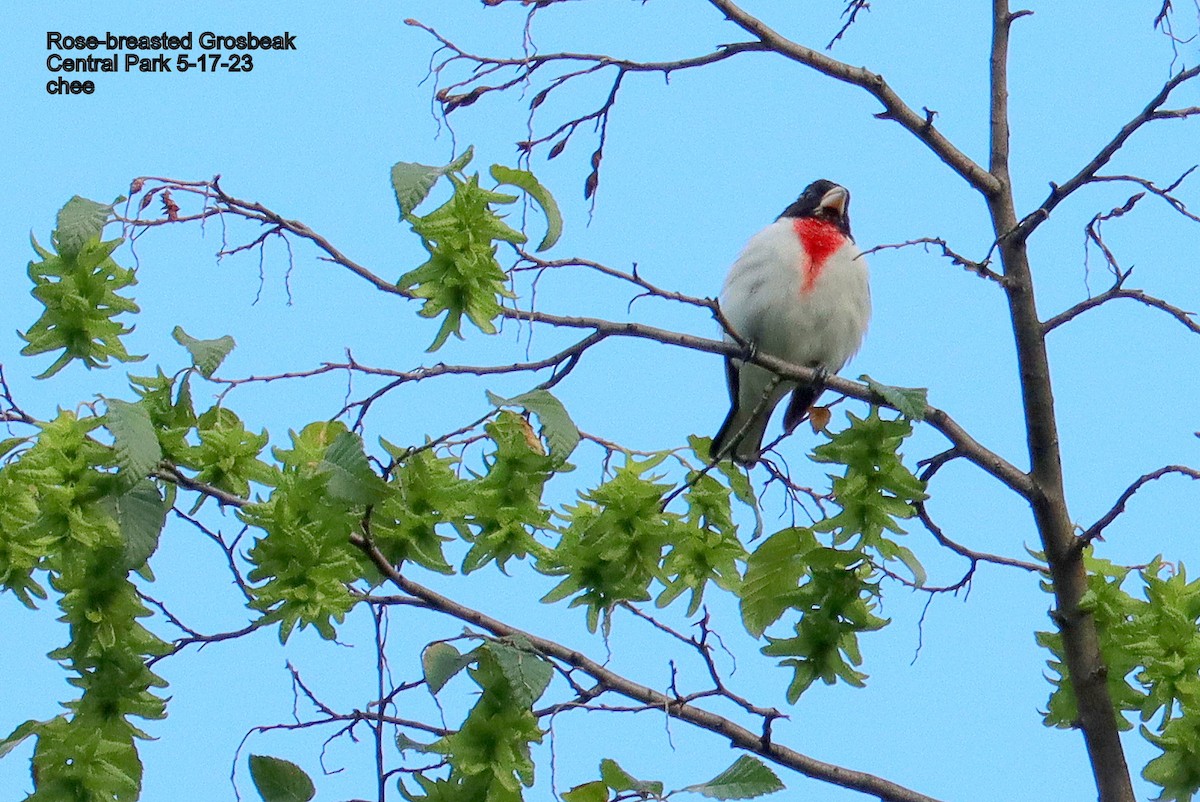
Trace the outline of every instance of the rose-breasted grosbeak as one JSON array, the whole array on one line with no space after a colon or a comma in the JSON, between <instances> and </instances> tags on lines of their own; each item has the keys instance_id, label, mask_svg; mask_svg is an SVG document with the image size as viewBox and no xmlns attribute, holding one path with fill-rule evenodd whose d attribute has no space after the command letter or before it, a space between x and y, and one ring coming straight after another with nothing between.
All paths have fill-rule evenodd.
<instances>
[{"instance_id":1,"label":"rose-breasted grosbeak","mask_svg":"<svg viewBox=\"0 0 1200 802\"><path fill-rule=\"evenodd\" d=\"M825 372L838 372L860 347L871 314L867 264L851 235L848 212L849 191L827 180L818 180L809 185L795 202L788 206L776 221L752 237L728 273L719 304L728 325L758 352ZM712 455L719 459L728 456L745 465L759 460L765 428L774 408L789 391L793 393L783 423L789 433L805 416L824 388L818 383L800 383L782 380L765 368L731 358L726 360L726 372L732 407L713 442Z\"/></svg>"}]
</instances>

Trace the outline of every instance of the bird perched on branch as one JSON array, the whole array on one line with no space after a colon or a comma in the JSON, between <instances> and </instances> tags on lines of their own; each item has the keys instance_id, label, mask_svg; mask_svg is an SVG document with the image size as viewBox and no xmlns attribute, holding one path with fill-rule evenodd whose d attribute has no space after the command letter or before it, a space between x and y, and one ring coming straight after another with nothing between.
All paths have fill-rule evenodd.
<instances>
[{"instance_id":1,"label":"bird perched on branch","mask_svg":"<svg viewBox=\"0 0 1200 802\"><path fill-rule=\"evenodd\" d=\"M870 305L867 264L850 233L848 190L824 178L810 184L776 221L753 236L729 271L720 299L720 309L729 327L758 354L769 355L825 373L837 373L859 349L868 324ZM793 393L784 418L785 431L791 432L806 416L823 389L823 381L799 383L781 379L767 369L732 358L726 358L726 373L732 408L713 441L712 452L715 459L730 457L740 464L754 464L760 457L765 428L775 407L786 394ZM736 341L726 332L726 341Z\"/></svg>"}]
</instances>

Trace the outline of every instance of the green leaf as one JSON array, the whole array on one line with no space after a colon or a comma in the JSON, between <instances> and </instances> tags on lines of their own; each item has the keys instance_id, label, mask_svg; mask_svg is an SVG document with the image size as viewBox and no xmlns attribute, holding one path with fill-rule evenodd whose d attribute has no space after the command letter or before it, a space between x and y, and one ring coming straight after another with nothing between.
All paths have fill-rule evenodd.
<instances>
[{"instance_id":1,"label":"green leaf","mask_svg":"<svg viewBox=\"0 0 1200 802\"><path fill-rule=\"evenodd\" d=\"M774 772L758 759L744 754L736 760L729 768L705 783L689 786L683 790L695 792L707 797L723 800L752 798L781 790L785 787Z\"/></svg>"},{"instance_id":2,"label":"green leaf","mask_svg":"<svg viewBox=\"0 0 1200 802\"><path fill-rule=\"evenodd\" d=\"M307 802L315 796L315 788L309 776L298 766L292 762L270 756L250 755L249 760L250 771L255 786L264 802Z\"/></svg>"},{"instance_id":3,"label":"green leaf","mask_svg":"<svg viewBox=\"0 0 1200 802\"><path fill-rule=\"evenodd\" d=\"M250 496L250 481L273 484L276 478L276 471L257 457L270 440L266 430L258 434L251 433L233 410L222 407L213 407L198 417L195 426L200 445L186 447L179 456L180 464L195 470L195 480L227 491L242 498ZM202 496L196 504L208 497Z\"/></svg>"},{"instance_id":4,"label":"green leaf","mask_svg":"<svg viewBox=\"0 0 1200 802\"><path fill-rule=\"evenodd\" d=\"M21 445L32 439L28 437L11 437L0 440L0 458L4 457Z\"/></svg>"},{"instance_id":5,"label":"green leaf","mask_svg":"<svg viewBox=\"0 0 1200 802\"><path fill-rule=\"evenodd\" d=\"M473 158L473 147L469 147L466 151L448 165L441 167L430 166L418 163L398 162L391 169L391 181L400 211L401 219L406 219L427 196L439 178L451 172L461 172Z\"/></svg>"},{"instance_id":6,"label":"green leaf","mask_svg":"<svg viewBox=\"0 0 1200 802\"><path fill-rule=\"evenodd\" d=\"M429 319L445 314L430 350L438 349L452 333L461 339L461 326L464 316L483 333L494 334L498 330L494 321L503 313L502 300L514 297L508 286L509 277L496 258L497 242L525 243L526 237L506 224L493 208L493 204L513 202L516 198L480 188L478 175L462 179L450 174L455 193L446 203L424 216L405 216L431 256L426 262L398 278L397 285L401 290L408 290L411 297L427 299L418 314Z\"/></svg>"},{"instance_id":7,"label":"green leaf","mask_svg":"<svg viewBox=\"0 0 1200 802\"><path fill-rule=\"evenodd\" d=\"M28 720L19 726L8 736L0 742L0 757L5 756L31 735L36 735L45 722L33 720Z\"/></svg>"},{"instance_id":8,"label":"green leaf","mask_svg":"<svg viewBox=\"0 0 1200 802\"><path fill-rule=\"evenodd\" d=\"M154 424L146 407L142 403L134 404L116 399L106 399L105 425L114 436L114 446L123 487L130 488L140 482L156 469L163 456Z\"/></svg>"},{"instance_id":9,"label":"green leaf","mask_svg":"<svg viewBox=\"0 0 1200 802\"><path fill-rule=\"evenodd\" d=\"M54 243L60 255L66 258L74 258L92 238L99 239L112 213L112 206L95 202L76 195L69 200L58 213L54 239Z\"/></svg>"},{"instance_id":10,"label":"green leaf","mask_svg":"<svg viewBox=\"0 0 1200 802\"><path fill-rule=\"evenodd\" d=\"M609 788L619 793L631 791L647 796L660 797L663 792L663 783L659 781L642 781L636 779L617 764L614 760L606 758L601 760L600 767L601 778Z\"/></svg>"},{"instance_id":11,"label":"green leaf","mask_svg":"<svg viewBox=\"0 0 1200 802\"><path fill-rule=\"evenodd\" d=\"M463 560L463 571L469 573L493 561L502 571L510 558L524 559L531 554L540 555L547 549L533 537L533 532L550 528L550 511L542 503L542 495L547 481L557 468L557 459L546 455L527 421L515 412L504 410L499 413L494 421L485 426L485 432L495 445L495 450L483 455L488 473L471 484L470 491L471 527L477 531L471 539L472 546Z\"/></svg>"},{"instance_id":12,"label":"green leaf","mask_svg":"<svg viewBox=\"0 0 1200 802\"><path fill-rule=\"evenodd\" d=\"M513 637L513 645L501 642L490 642L481 647L493 655L513 691L514 697L518 704L528 707L538 700L545 691L553 676L553 669L550 663L533 652L532 647L525 639Z\"/></svg>"},{"instance_id":13,"label":"green leaf","mask_svg":"<svg viewBox=\"0 0 1200 802\"><path fill-rule=\"evenodd\" d=\"M474 153L474 147L469 145L466 150L442 169L446 173L461 173L473 159Z\"/></svg>"},{"instance_id":14,"label":"green leaf","mask_svg":"<svg viewBox=\"0 0 1200 802\"><path fill-rule=\"evenodd\" d=\"M644 476L666 458L664 453L640 461L630 454L613 476L599 487L581 495L580 503L568 508L569 523L555 549L538 560L538 569L542 574L566 577L542 599L545 603L575 595L569 606L587 606L587 626L594 632L603 614L607 628L612 607L624 601L635 602L649 600L649 584L662 576L663 550L695 531L680 515L662 508L663 497L673 485L656 481L662 476Z\"/></svg>"},{"instance_id":15,"label":"green leaf","mask_svg":"<svg viewBox=\"0 0 1200 802\"><path fill-rule=\"evenodd\" d=\"M136 570L142 567L156 550L169 507L164 501L155 483L148 479L144 479L123 495L111 498L111 511L120 528L124 544L124 565L129 570Z\"/></svg>"},{"instance_id":16,"label":"green leaf","mask_svg":"<svg viewBox=\"0 0 1200 802\"><path fill-rule=\"evenodd\" d=\"M551 454L565 462L582 439L579 431L562 403L546 389L537 389L506 399L488 391L487 396L489 402L498 407L509 406L517 406L537 415L541 425L541 433L546 438Z\"/></svg>"},{"instance_id":17,"label":"green leaf","mask_svg":"<svg viewBox=\"0 0 1200 802\"><path fill-rule=\"evenodd\" d=\"M191 337L178 325L172 330L172 337L189 351L195 366L205 378L211 378L220 365L237 344L231 336L227 335L214 339L204 340Z\"/></svg>"},{"instance_id":18,"label":"green leaf","mask_svg":"<svg viewBox=\"0 0 1200 802\"><path fill-rule=\"evenodd\" d=\"M443 642L437 642L428 645L422 653L422 667L425 680L432 694L437 694L451 678L476 659L474 652L470 652L465 655L459 652L453 645Z\"/></svg>"},{"instance_id":19,"label":"green leaf","mask_svg":"<svg viewBox=\"0 0 1200 802\"><path fill-rule=\"evenodd\" d=\"M467 672L480 690L475 704L459 729L430 745L430 751L445 755L450 768L449 776L435 792L429 784L418 779L430 800L492 800L496 802L518 802L521 798L520 786L533 786L534 768L530 744L542 742L545 734L536 716L518 695L498 661L498 650L484 646L476 650L477 664Z\"/></svg>"},{"instance_id":20,"label":"green leaf","mask_svg":"<svg viewBox=\"0 0 1200 802\"><path fill-rule=\"evenodd\" d=\"M509 168L498 164L491 167L491 175L499 184L516 186L523 190L540 205L547 219L547 233L536 249L539 252L547 250L557 242L561 235L563 227L563 220L557 204L550 192L541 184L531 172L525 170Z\"/></svg>"},{"instance_id":21,"label":"green leaf","mask_svg":"<svg viewBox=\"0 0 1200 802\"><path fill-rule=\"evenodd\" d=\"M791 600L807 570L806 554L819 546L810 529L794 527L778 532L768 538L749 556L741 589L741 609L744 625L756 639L791 606Z\"/></svg>"},{"instance_id":22,"label":"green leaf","mask_svg":"<svg viewBox=\"0 0 1200 802\"><path fill-rule=\"evenodd\" d=\"M366 456L361 438L353 432L343 432L331 443L317 471L328 476L328 490L333 497L350 504L369 505L381 500L387 491L382 480L371 468Z\"/></svg>"},{"instance_id":23,"label":"green leaf","mask_svg":"<svg viewBox=\"0 0 1200 802\"><path fill-rule=\"evenodd\" d=\"M907 418L916 421L924 420L928 392L926 388L906 388L887 385L879 383L864 373L859 377L860 381L865 382L871 390L881 396Z\"/></svg>"},{"instance_id":24,"label":"green leaf","mask_svg":"<svg viewBox=\"0 0 1200 802\"><path fill-rule=\"evenodd\" d=\"M403 752L410 750L421 752L425 752L429 751L429 744L424 743L417 741L401 731L397 731L395 738L395 742L397 749Z\"/></svg>"},{"instance_id":25,"label":"green leaf","mask_svg":"<svg viewBox=\"0 0 1200 802\"><path fill-rule=\"evenodd\" d=\"M431 449L412 453L381 438L381 444L398 462L391 472L388 497L372 508L371 530L374 542L390 563L401 569L405 563L411 561L427 569L445 574L455 573L443 554L443 544L454 539L438 531L448 527L459 533L466 531L470 491L470 483L456 476L453 458L435 456Z\"/></svg>"},{"instance_id":26,"label":"green leaf","mask_svg":"<svg viewBox=\"0 0 1200 802\"><path fill-rule=\"evenodd\" d=\"M601 760L600 766L601 776L607 786L618 792L633 790L638 782L613 760L605 758Z\"/></svg>"},{"instance_id":27,"label":"green leaf","mask_svg":"<svg viewBox=\"0 0 1200 802\"><path fill-rule=\"evenodd\" d=\"M130 356L120 338L133 330L114 319L121 315L140 311L134 300L119 295L118 291L137 283L134 271L120 266L110 256L124 240L100 241L97 231L102 225L87 208L69 203L59 218L68 228L64 231L53 231L54 243L64 242L66 249L57 254L45 250L31 237L32 244L41 261L29 263L27 273L34 285L31 295L44 306L44 311L28 330L18 335L27 343L20 354L28 356L61 350L57 358L38 378L48 379L74 360L82 361L87 368L106 368L110 359L126 362L139 361L145 356Z\"/></svg>"},{"instance_id":28,"label":"green leaf","mask_svg":"<svg viewBox=\"0 0 1200 802\"><path fill-rule=\"evenodd\" d=\"M910 549L902 545L889 540L882 541L887 545L888 557L898 559L908 568L912 575L914 584L918 587L923 587L927 580L927 573L914 552Z\"/></svg>"},{"instance_id":29,"label":"green leaf","mask_svg":"<svg viewBox=\"0 0 1200 802\"><path fill-rule=\"evenodd\" d=\"M868 416L861 419L848 412L850 426L832 436L830 440L814 449L812 459L817 462L842 464L846 470L841 477L833 477L832 498L842 508L839 512L814 524L814 532L833 533L834 546L854 541L854 546L874 551L885 561L902 560L912 572L916 581L922 582L924 574L913 552L884 536L885 531L898 534L906 532L898 523L917 514L915 503L926 498L925 485L905 466L899 448L912 432L913 422L905 416L890 420L880 416L878 407L872 407Z\"/></svg>"},{"instance_id":30,"label":"green leaf","mask_svg":"<svg viewBox=\"0 0 1200 802\"><path fill-rule=\"evenodd\" d=\"M572 788L560 795L565 802L605 802L609 799L608 786L602 781L593 781Z\"/></svg>"},{"instance_id":31,"label":"green leaf","mask_svg":"<svg viewBox=\"0 0 1200 802\"><path fill-rule=\"evenodd\" d=\"M402 219L413 213L415 209L428 195L439 178L444 175L444 168L415 163L399 162L392 167L391 180Z\"/></svg>"}]
</instances>

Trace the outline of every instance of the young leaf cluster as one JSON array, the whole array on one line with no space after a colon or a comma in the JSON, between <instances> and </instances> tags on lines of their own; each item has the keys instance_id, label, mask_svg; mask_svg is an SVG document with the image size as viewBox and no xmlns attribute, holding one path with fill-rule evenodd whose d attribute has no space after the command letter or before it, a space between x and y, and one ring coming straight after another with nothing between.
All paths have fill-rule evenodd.
<instances>
[{"instance_id":1,"label":"young leaf cluster","mask_svg":"<svg viewBox=\"0 0 1200 802\"><path fill-rule=\"evenodd\" d=\"M1137 572L1094 556L1090 547L1084 556L1088 574L1088 589L1079 605L1095 618L1108 673L1107 683L1117 711L1138 713L1142 735L1163 751L1144 768L1143 776L1163 789L1159 799L1189 802L1200 789L1200 580L1188 581L1184 566L1167 564L1158 557ZM1078 717L1077 703L1065 668L1061 635L1056 632L1038 632L1038 643L1051 651L1049 682L1054 686L1044 718L1046 726L1073 727ZM1142 599L1122 589L1133 574L1141 584ZM1134 726L1122 715L1117 724L1124 730Z\"/></svg>"},{"instance_id":2,"label":"young leaf cluster","mask_svg":"<svg viewBox=\"0 0 1200 802\"><path fill-rule=\"evenodd\" d=\"M888 622L874 614L879 593L875 558L903 560L921 584L925 574L912 551L884 536L883 532L904 533L895 520L914 516L913 502L925 498L923 485L904 465L897 449L911 432L911 423L904 419L884 420L875 408L864 420L848 414L851 425L814 450L815 461L844 465L843 475L833 478L833 496L841 511L809 527L792 527L773 534L749 556L740 593L742 617L749 632L758 638L789 611L800 613L791 638L768 637L762 653L781 658L780 665L794 669L786 697L793 704L817 678L829 685L840 680L861 687L867 675L856 669L863 661L858 643L858 633L877 630ZM817 534L830 534L830 545L822 544Z\"/></svg>"},{"instance_id":3,"label":"young leaf cluster","mask_svg":"<svg viewBox=\"0 0 1200 802\"><path fill-rule=\"evenodd\" d=\"M100 237L111 213L111 207L75 196L60 211L51 242L58 253L45 249L33 238L32 244L41 261L29 262L28 275L34 284L33 295L44 307L41 317L21 337L27 344L20 353L27 356L62 350L59 356L38 378L49 378L75 359L90 367L107 367L110 359L128 362L144 358L130 355L120 338L133 330L114 319L124 313L135 313L140 310L134 301L117 293L136 283L134 271L120 266L110 256L124 239L101 241Z\"/></svg>"},{"instance_id":4,"label":"young leaf cluster","mask_svg":"<svg viewBox=\"0 0 1200 802\"><path fill-rule=\"evenodd\" d=\"M499 413L494 421L486 425L485 431L495 449L484 457L485 472L476 478L470 489L472 511L470 517L471 533L467 536L472 545L464 560L463 570L468 573L493 562L503 571L509 559L522 559L545 550L535 539L533 533L551 528L550 511L541 503L545 484L563 463L557 455L548 454L527 420L517 413L505 410Z\"/></svg>"},{"instance_id":5,"label":"young leaf cluster","mask_svg":"<svg viewBox=\"0 0 1200 802\"><path fill-rule=\"evenodd\" d=\"M558 545L538 562L538 571L565 578L542 599L547 603L571 598L570 606L585 606L589 630L594 631L616 604L649 600L651 583L657 580L665 587L657 600L662 607L689 589L692 593L690 610L698 609L706 584L711 580L730 590L740 582L735 562L744 555L730 517L729 492L707 476L688 489L688 515L664 510L664 497L673 486L648 473L664 461L665 453L639 461L632 456L601 486L581 494L580 503L566 507L567 522Z\"/></svg>"},{"instance_id":6,"label":"young leaf cluster","mask_svg":"<svg viewBox=\"0 0 1200 802\"><path fill-rule=\"evenodd\" d=\"M758 636L790 610L800 613L791 638L766 637L769 643L760 650L766 655L783 658L779 665L793 669L793 678L787 690L788 701L793 704L818 677L828 685L840 680L861 688L867 675L854 669L862 663L857 634L882 628L888 622L874 614L879 587L870 581L873 570L866 555L858 550L823 547L809 528L788 528L770 536L748 559L741 595L742 619L751 633Z\"/></svg>"},{"instance_id":7,"label":"young leaf cluster","mask_svg":"<svg viewBox=\"0 0 1200 802\"><path fill-rule=\"evenodd\" d=\"M843 465L845 470L842 476L833 478L832 494L841 511L837 514L814 525L814 531L832 533L834 546L850 544L853 548L873 553L884 561L900 560L912 574L916 585L924 584L925 572L912 550L883 535L885 531L900 535L906 533L897 521L914 517L916 513L913 503L926 499L925 486L904 464L899 449L905 439L912 434L912 422L903 416L894 420L882 419L876 406L864 420L848 413L851 425L814 450L813 461Z\"/></svg>"},{"instance_id":8,"label":"young leaf cluster","mask_svg":"<svg viewBox=\"0 0 1200 802\"><path fill-rule=\"evenodd\" d=\"M425 300L420 315L430 318L445 314L429 351L438 350L452 333L460 339L463 316L487 335L497 332L493 321L501 314L503 299L515 297L506 287L507 275L496 259L497 242L524 244L528 237L506 224L494 207L515 203L519 197L481 187L479 174L468 176L463 172L473 155L469 152L443 168L403 162L393 166L392 181L403 220L408 221L430 255L428 261L399 278L398 286ZM538 250L549 248L561 233L562 219L552 197L530 172L495 165L491 174L499 184L519 187L541 206L548 219L548 232ZM453 195L444 204L421 217L413 212L443 175L451 182Z\"/></svg>"},{"instance_id":9,"label":"young leaf cluster","mask_svg":"<svg viewBox=\"0 0 1200 802\"><path fill-rule=\"evenodd\" d=\"M420 791L413 793L401 786L406 800L436 802L469 799L484 802L521 802L522 788L532 786L535 778L530 745L541 742L544 734L531 707L547 689L554 673L551 664L531 650L528 643L518 639L503 641L489 640L464 655L447 642L432 644L423 655L426 682L435 695L463 668L479 689L479 697L458 730L421 749L443 756L451 769L446 777L433 777L422 771L413 776Z\"/></svg>"},{"instance_id":10,"label":"young leaf cluster","mask_svg":"<svg viewBox=\"0 0 1200 802\"><path fill-rule=\"evenodd\" d=\"M123 458L91 436L103 421L61 411L56 419L42 425L34 443L0 468L0 579L29 607L48 595L34 574L48 575L70 633L70 642L49 654L71 674L70 683L81 691L79 697L65 703L68 713L43 721L27 721L0 743L0 755L30 736L37 738L33 759L34 791L29 800L137 800L142 770L134 739L149 737L129 719L159 719L165 715L165 701L153 692L167 684L146 666L147 659L167 653L170 647L138 622L149 614L128 575L144 566L158 531L148 544L133 537L162 522L161 498L152 483L128 485L111 469Z\"/></svg>"},{"instance_id":11,"label":"young leaf cluster","mask_svg":"<svg viewBox=\"0 0 1200 802\"><path fill-rule=\"evenodd\" d=\"M350 543L349 534L358 531L364 508L382 488L382 481L370 469L357 436L348 432L343 423L312 423L299 433L291 432L292 449L275 448L272 452L281 465L267 500L244 507L238 514L249 525L264 532L247 555L254 566L247 578L255 582L253 607L280 622L279 638L284 643L297 623L304 627L312 624L325 639L336 638L335 621L340 623L356 602L347 585L369 573L366 557Z\"/></svg>"}]
</instances>

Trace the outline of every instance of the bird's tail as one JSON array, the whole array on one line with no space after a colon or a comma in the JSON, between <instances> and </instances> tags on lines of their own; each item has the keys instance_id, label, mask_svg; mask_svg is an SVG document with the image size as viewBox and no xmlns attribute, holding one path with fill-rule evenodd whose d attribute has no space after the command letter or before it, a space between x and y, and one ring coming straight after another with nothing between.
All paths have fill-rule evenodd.
<instances>
[{"instance_id":1,"label":"bird's tail","mask_svg":"<svg viewBox=\"0 0 1200 802\"><path fill-rule=\"evenodd\" d=\"M752 406L735 402L713 441L711 455L716 461L730 456L737 464L752 465L760 458L765 430L778 399L776 397ZM811 384L800 384L794 389L785 414L784 423L785 431L790 433L805 417L813 404L822 392L823 387Z\"/></svg>"},{"instance_id":2,"label":"bird's tail","mask_svg":"<svg viewBox=\"0 0 1200 802\"><path fill-rule=\"evenodd\" d=\"M761 453L762 441L771 410L743 409L743 405L735 403L714 438L711 450L712 459L717 460L729 457L739 464L750 465L757 462Z\"/></svg>"},{"instance_id":3,"label":"bird's tail","mask_svg":"<svg viewBox=\"0 0 1200 802\"><path fill-rule=\"evenodd\" d=\"M794 391L785 412L784 423L785 430L790 433L800 423L804 420L813 405L824 389L823 384L799 384Z\"/></svg>"}]
</instances>

